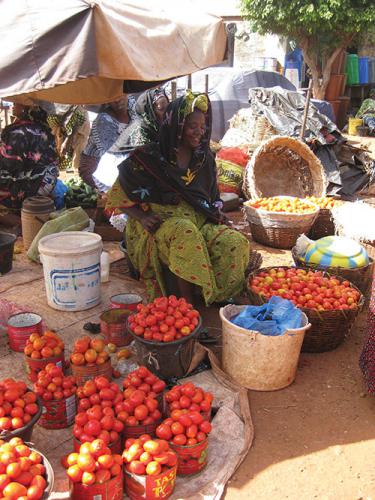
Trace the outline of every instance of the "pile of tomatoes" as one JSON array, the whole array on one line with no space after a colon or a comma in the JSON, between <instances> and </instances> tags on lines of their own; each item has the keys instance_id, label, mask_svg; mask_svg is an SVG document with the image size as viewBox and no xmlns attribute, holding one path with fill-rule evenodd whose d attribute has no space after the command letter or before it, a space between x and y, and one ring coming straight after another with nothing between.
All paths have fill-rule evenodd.
<instances>
[{"instance_id":1,"label":"pile of tomatoes","mask_svg":"<svg viewBox=\"0 0 375 500\"><path fill-rule=\"evenodd\" d=\"M328 197L322 197L308 196L310 197L306 197L306 199L317 205L322 209L331 209L337 206L338 206L342 205L342 201Z\"/></svg>"},{"instance_id":2,"label":"pile of tomatoes","mask_svg":"<svg viewBox=\"0 0 375 500\"><path fill-rule=\"evenodd\" d=\"M170 449L168 442L162 439L152 439L150 435L145 434L136 439L127 439L125 445L125 450L122 456L128 472L139 475L146 475L157 476L173 467L177 464L177 455Z\"/></svg>"},{"instance_id":3,"label":"pile of tomatoes","mask_svg":"<svg viewBox=\"0 0 375 500\"><path fill-rule=\"evenodd\" d=\"M264 198L260 198L251 203L248 203L248 206L257 209L273 212L287 213L298 214L305 214L312 213L317 211L318 207L310 201L308 201L294 197L279 197L275 196L275 197Z\"/></svg>"},{"instance_id":4,"label":"pile of tomatoes","mask_svg":"<svg viewBox=\"0 0 375 500\"><path fill-rule=\"evenodd\" d=\"M121 474L123 461L121 455L115 454L108 448L104 440L100 439L96 439L91 442L86 442L81 445L78 453L71 453L63 459L63 464L66 469L66 472L70 480L74 483L80 483L84 485L102 484Z\"/></svg>"},{"instance_id":5,"label":"pile of tomatoes","mask_svg":"<svg viewBox=\"0 0 375 500\"><path fill-rule=\"evenodd\" d=\"M125 390L129 388L133 388L144 392L146 396L156 397L158 394L162 393L166 386L166 383L150 372L145 366L142 366L127 375L123 382L123 386Z\"/></svg>"},{"instance_id":6,"label":"pile of tomatoes","mask_svg":"<svg viewBox=\"0 0 375 500\"><path fill-rule=\"evenodd\" d=\"M189 303L183 298L177 299L174 295L167 297L161 297L157 298L151 303L147 305L139 304L137 307L138 313L129 316L129 326L132 332L136 335L142 337L146 340L158 342L171 342L190 335L196 328L199 322L199 312Z\"/></svg>"},{"instance_id":7,"label":"pile of tomatoes","mask_svg":"<svg viewBox=\"0 0 375 500\"><path fill-rule=\"evenodd\" d=\"M104 441L107 445L117 441L124 428L124 423L116 415L116 411L121 409L118 405L123 402L123 395L116 383L108 381L107 377L99 376L91 380L87 381L83 386L77 389L77 396L80 398L78 406L78 412L75 418L75 423L73 427L73 435L81 442L91 442L98 438Z\"/></svg>"},{"instance_id":8,"label":"pile of tomatoes","mask_svg":"<svg viewBox=\"0 0 375 500\"><path fill-rule=\"evenodd\" d=\"M192 382L189 382L184 384L175 386L165 394L165 401L168 403L169 411L178 410L182 409L197 412L208 413L210 412L213 399L213 395L209 392L205 392L200 388L195 386Z\"/></svg>"},{"instance_id":9,"label":"pile of tomatoes","mask_svg":"<svg viewBox=\"0 0 375 500\"><path fill-rule=\"evenodd\" d=\"M34 385L35 393L44 401L59 401L68 398L77 392L77 388L74 376L64 376L63 369L51 363L48 363L45 368L38 373L37 380Z\"/></svg>"},{"instance_id":10,"label":"pile of tomatoes","mask_svg":"<svg viewBox=\"0 0 375 500\"><path fill-rule=\"evenodd\" d=\"M191 446L206 440L208 435L212 429L211 423L209 421L205 420L201 413L196 411L180 410L173 410L170 417L164 420L156 429L156 436L161 439L172 442L173 444L183 446Z\"/></svg>"},{"instance_id":11,"label":"pile of tomatoes","mask_svg":"<svg viewBox=\"0 0 375 500\"><path fill-rule=\"evenodd\" d=\"M15 437L8 442L0 441L0 493L1 497L9 500L38 500L42 498L47 487L47 482L45 478L46 470L43 464L43 457L37 452L31 449L25 444L21 438Z\"/></svg>"},{"instance_id":12,"label":"pile of tomatoes","mask_svg":"<svg viewBox=\"0 0 375 500\"><path fill-rule=\"evenodd\" d=\"M34 415L39 412L39 407L37 403L37 397L35 393L29 390L24 382L9 378L0 381L0 431L10 431L21 428L30 422Z\"/></svg>"},{"instance_id":13,"label":"pile of tomatoes","mask_svg":"<svg viewBox=\"0 0 375 500\"><path fill-rule=\"evenodd\" d=\"M70 360L73 365L80 366L88 364L93 365L91 364L101 365L109 360L109 353L105 349L105 342L101 339L92 339L88 336L82 336L76 340L73 347L73 351L70 357Z\"/></svg>"},{"instance_id":14,"label":"pile of tomatoes","mask_svg":"<svg viewBox=\"0 0 375 500\"><path fill-rule=\"evenodd\" d=\"M40 335L36 333L31 334L27 341L26 345L24 349L24 354L29 357L33 359L46 359L60 356L64 351L64 344L60 337L54 332L50 331L45 331L43 335Z\"/></svg>"},{"instance_id":15,"label":"pile of tomatoes","mask_svg":"<svg viewBox=\"0 0 375 500\"><path fill-rule=\"evenodd\" d=\"M313 309L320 311L327 310L338 310L357 309L361 293L351 286L350 282L346 281L340 281L334 277L324 276L322 272L291 268L287 269L279 268L275 268L267 271L263 271L259 273L251 279L249 284L252 291L261 295L266 298L276 295L291 301L298 307Z\"/></svg>"},{"instance_id":16,"label":"pile of tomatoes","mask_svg":"<svg viewBox=\"0 0 375 500\"><path fill-rule=\"evenodd\" d=\"M165 382L161 380L153 374L146 368L146 367L142 366L127 375L123 382L124 392L123 390L124 401L117 406L120 410L117 415L127 426L150 425L161 420L162 415L159 409L159 403L156 398L161 394L166 386Z\"/></svg>"}]
</instances>

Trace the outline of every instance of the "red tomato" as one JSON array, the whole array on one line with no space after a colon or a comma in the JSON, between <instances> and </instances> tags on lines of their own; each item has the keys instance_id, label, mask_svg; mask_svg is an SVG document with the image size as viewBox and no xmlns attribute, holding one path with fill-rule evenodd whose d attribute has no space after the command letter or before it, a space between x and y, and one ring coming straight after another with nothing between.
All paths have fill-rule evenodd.
<instances>
[{"instance_id":1,"label":"red tomato","mask_svg":"<svg viewBox=\"0 0 375 500\"><path fill-rule=\"evenodd\" d=\"M179 422L174 422L171 426L171 431L173 435L175 435L184 434L185 430L185 427L178 421Z\"/></svg>"},{"instance_id":2,"label":"red tomato","mask_svg":"<svg viewBox=\"0 0 375 500\"><path fill-rule=\"evenodd\" d=\"M147 406L143 404L137 406L134 411L134 416L137 420L141 421L145 419L148 415L149 414L149 410Z\"/></svg>"},{"instance_id":3,"label":"red tomato","mask_svg":"<svg viewBox=\"0 0 375 500\"><path fill-rule=\"evenodd\" d=\"M174 436L173 441L174 444L183 446L186 445L187 441L187 436L186 438L185 434L179 434Z\"/></svg>"},{"instance_id":4,"label":"red tomato","mask_svg":"<svg viewBox=\"0 0 375 500\"><path fill-rule=\"evenodd\" d=\"M146 465L146 474L149 475L159 475L161 472L161 464L156 461L152 461Z\"/></svg>"},{"instance_id":5,"label":"red tomato","mask_svg":"<svg viewBox=\"0 0 375 500\"><path fill-rule=\"evenodd\" d=\"M168 441L171 440L173 435L171 429L170 425L168 425L165 423L161 423L156 429L156 436L161 439L164 439Z\"/></svg>"}]
</instances>

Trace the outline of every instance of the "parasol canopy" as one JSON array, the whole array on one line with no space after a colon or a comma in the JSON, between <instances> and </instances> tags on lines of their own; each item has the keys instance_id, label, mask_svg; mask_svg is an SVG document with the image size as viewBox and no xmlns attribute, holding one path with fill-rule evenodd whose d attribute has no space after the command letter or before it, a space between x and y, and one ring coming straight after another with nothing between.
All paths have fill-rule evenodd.
<instances>
[{"instance_id":1,"label":"parasol canopy","mask_svg":"<svg viewBox=\"0 0 375 500\"><path fill-rule=\"evenodd\" d=\"M90 0L2 0L0 11L0 30L2 37L0 56L0 98L26 103L36 99L69 104L96 104L112 101L120 97L124 91L138 91L175 77L188 74L221 62L224 57L226 46L225 26L221 18L200 11L187 0L181 2L170 0Z\"/></svg>"}]
</instances>

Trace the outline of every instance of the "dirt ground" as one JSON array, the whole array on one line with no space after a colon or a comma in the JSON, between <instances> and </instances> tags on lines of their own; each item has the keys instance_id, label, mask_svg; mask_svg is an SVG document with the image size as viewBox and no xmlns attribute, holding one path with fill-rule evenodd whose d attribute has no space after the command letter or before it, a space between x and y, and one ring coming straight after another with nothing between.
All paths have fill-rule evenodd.
<instances>
[{"instance_id":1,"label":"dirt ground","mask_svg":"<svg viewBox=\"0 0 375 500\"><path fill-rule=\"evenodd\" d=\"M335 351L322 354L301 354L296 380L289 388L273 392L248 392L255 433L254 442L246 458L228 484L225 494L225 500L249 499L264 500L278 499L307 500L316 498L320 500L344 500L375 499L375 473L373 465L375 442L374 412L375 408L374 399L366 394L358 363L366 326L366 310L358 319L348 339ZM22 253L16 256L13 272L0 278L0 299L6 299L33 306L46 320L48 325L53 312L55 324L49 326L59 329L69 347L74 338L82 332L82 324L87 321L95 321L111 295L128 290L140 291L139 284L124 277L121 262L111 267L111 282L103 286L103 305L90 311L57 315L46 304L40 265L29 264ZM61 480L62 473L59 461L61 454L71 451L71 430L47 431L37 427L34 432L34 439L38 447L48 455L59 479L56 484L56 491L66 490L66 480ZM21 354L9 352L3 342L0 346L0 378L11 375L25 379ZM262 254L263 266L292 264L290 252L266 248L252 243L252 247ZM205 313L204 324L216 328L220 326L217 310L212 308ZM121 257L115 243L106 244L113 261ZM245 230L245 224L239 223L241 230Z\"/></svg>"}]
</instances>

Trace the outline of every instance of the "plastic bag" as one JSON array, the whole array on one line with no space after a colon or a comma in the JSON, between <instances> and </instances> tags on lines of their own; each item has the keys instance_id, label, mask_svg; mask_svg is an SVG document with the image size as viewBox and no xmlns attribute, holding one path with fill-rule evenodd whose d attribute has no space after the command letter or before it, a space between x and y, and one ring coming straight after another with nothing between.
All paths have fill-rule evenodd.
<instances>
[{"instance_id":1,"label":"plastic bag","mask_svg":"<svg viewBox=\"0 0 375 500\"><path fill-rule=\"evenodd\" d=\"M302 312L290 301L276 296L272 296L268 303L261 306L247 306L236 316L230 320L233 324L246 329L256 331L265 335L274 336L283 335L286 330L300 328L302 324Z\"/></svg>"}]
</instances>

